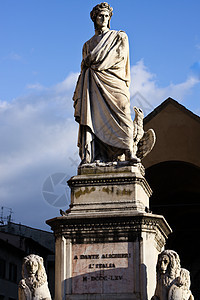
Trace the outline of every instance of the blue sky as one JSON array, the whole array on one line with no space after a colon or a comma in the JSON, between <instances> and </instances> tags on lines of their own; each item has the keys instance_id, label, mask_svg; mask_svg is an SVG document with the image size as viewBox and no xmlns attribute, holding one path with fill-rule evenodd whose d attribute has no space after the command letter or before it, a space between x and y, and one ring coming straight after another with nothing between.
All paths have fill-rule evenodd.
<instances>
[{"instance_id":1,"label":"blue sky","mask_svg":"<svg viewBox=\"0 0 200 300\"><path fill-rule=\"evenodd\" d=\"M76 147L77 127L73 119L72 98L73 92L80 67L82 44L94 34L93 25L88 13L99 2L91 0L76 0L72 1L62 0L0 0L0 136L1 140L0 155L0 166L1 170L0 181L0 205L12 208L14 212L14 221L27 225L47 229L44 220L59 215L59 208L49 204L43 197L42 192L43 184L48 177L56 173L66 174L67 179L76 174L76 169L79 161ZM200 20L199 16L200 4L198 0L151 1L143 0L113 0L108 3L113 7L114 13L111 22L111 29L124 30L129 36L132 81L130 90L132 98L131 105L136 105L134 96L138 91L145 100L144 106L148 107L145 113L149 112L163 101L170 96L200 116Z\"/></svg>"},{"instance_id":2,"label":"blue sky","mask_svg":"<svg viewBox=\"0 0 200 300\"><path fill-rule=\"evenodd\" d=\"M17 0L2 0L0 4L1 11L0 26L1 45L0 50L0 80L1 84L0 99L7 101L17 97L28 91L26 89L29 84L37 83L49 87L63 80L71 72L78 72L81 58L81 50L83 43L93 35L93 26L88 14L97 1L35 0ZM172 82L176 84L184 81L189 74L191 66L199 60L200 46L200 20L199 16L200 4L198 0L189 2L185 0L167 1L140 1L128 0L122 1L114 0L110 2L114 9L111 25L113 29L122 29L128 34L130 43L131 66L142 58L151 72L156 74L158 86L165 86Z\"/></svg>"}]
</instances>

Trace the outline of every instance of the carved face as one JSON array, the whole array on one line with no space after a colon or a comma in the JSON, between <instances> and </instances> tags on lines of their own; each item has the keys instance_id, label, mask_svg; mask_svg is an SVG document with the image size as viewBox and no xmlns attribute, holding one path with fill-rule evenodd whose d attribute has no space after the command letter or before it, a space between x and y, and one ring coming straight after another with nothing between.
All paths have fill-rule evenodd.
<instances>
[{"instance_id":1,"label":"carved face","mask_svg":"<svg viewBox=\"0 0 200 300\"><path fill-rule=\"evenodd\" d=\"M159 262L159 267L160 273L165 274L167 271L170 261L169 257L166 255L164 255L160 257Z\"/></svg>"},{"instance_id":2,"label":"carved face","mask_svg":"<svg viewBox=\"0 0 200 300\"><path fill-rule=\"evenodd\" d=\"M31 260L27 261L26 266L27 271L30 277L31 276L32 276L36 274L38 270L38 263L37 261L33 259L34 260Z\"/></svg>"},{"instance_id":3,"label":"carved face","mask_svg":"<svg viewBox=\"0 0 200 300\"><path fill-rule=\"evenodd\" d=\"M107 10L100 10L97 15L96 18L96 27L101 29L108 28L108 24L110 19L109 11Z\"/></svg>"}]
</instances>

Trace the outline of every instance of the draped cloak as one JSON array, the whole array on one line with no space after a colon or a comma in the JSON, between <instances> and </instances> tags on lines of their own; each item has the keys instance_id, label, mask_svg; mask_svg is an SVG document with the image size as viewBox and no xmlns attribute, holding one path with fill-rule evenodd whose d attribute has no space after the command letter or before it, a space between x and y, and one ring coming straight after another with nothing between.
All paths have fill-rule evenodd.
<instances>
[{"instance_id":1,"label":"draped cloak","mask_svg":"<svg viewBox=\"0 0 200 300\"><path fill-rule=\"evenodd\" d=\"M110 146L125 150L132 149L133 143L133 124L130 111L130 96L129 91L130 75L129 52L128 38L125 32L121 31L109 30L100 37L94 36L84 44L83 49L82 69L77 83L73 98L75 111L74 116L79 124L79 130L78 145L80 149L80 154L83 158L84 149L89 149L89 143L93 140L95 136L102 142ZM84 133L91 132L90 138Z\"/></svg>"}]
</instances>

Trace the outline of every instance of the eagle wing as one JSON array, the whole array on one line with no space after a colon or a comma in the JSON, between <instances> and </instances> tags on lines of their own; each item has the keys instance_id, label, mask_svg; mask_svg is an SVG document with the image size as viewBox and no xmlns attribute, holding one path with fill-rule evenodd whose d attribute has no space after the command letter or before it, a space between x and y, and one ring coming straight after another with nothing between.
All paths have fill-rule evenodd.
<instances>
[{"instance_id":1,"label":"eagle wing","mask_svg":"<svg viewBox=\"0 0 200 300\"><path fill-rule=\"evenodd\" d=\"M149 129L146 133L145 131L144 134L142 138L140 140L138 144L138 148L136 156L141 159L143 159L153 148L155 144L156 140L156 135L153 129Z\"/></svg>"}]
</instances>

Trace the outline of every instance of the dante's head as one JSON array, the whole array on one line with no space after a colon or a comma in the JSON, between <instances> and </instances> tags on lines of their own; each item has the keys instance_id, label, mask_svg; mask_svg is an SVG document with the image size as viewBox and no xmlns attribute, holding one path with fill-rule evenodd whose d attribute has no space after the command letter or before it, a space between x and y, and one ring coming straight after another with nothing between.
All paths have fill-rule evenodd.
<instances>
[{"instance_id":1,"label":"dante's head","mask_svg":"<svg viewBox=\"0 0 200 300\"><path fill-rule=\"evenodd\" d=\"M104 2L99 4L98 4L94 7L90 13L90 16L94 24L95 29L100 29L103 27L111 28L110 27L110 20L113 14L112 12L113 10L108 3Z\"/></svg>"}]
</instances>

